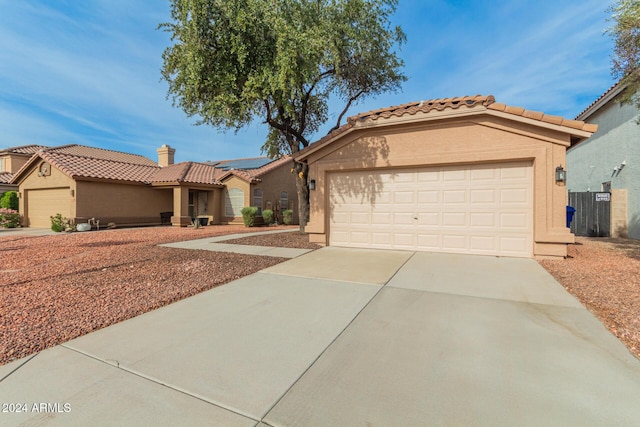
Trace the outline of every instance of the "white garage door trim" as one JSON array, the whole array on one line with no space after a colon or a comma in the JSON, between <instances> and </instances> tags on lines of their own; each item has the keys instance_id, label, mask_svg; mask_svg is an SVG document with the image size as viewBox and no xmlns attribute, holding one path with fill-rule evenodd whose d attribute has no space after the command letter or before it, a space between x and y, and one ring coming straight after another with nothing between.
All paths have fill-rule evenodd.
<instances>
[{"instance_id":1,"label":"white garage door trim","mask_svg":"<svg viewBox=\"0 0 640 427\"><path fill-rule=\"evenodd\" d=\"M502 163L391 170L369 170L333 173L329 176L330 213L329 224L329 244L335 246L413 250L518 257L531 257L533 253L533 168L531 162Z\"/></svg>"},{"instance_id":2,"label":"white garage door trim","mask_svg":"<svg viewBox=\"0 0 640 427\"><path fill-rule=\"evenodd\" d=\"M59 213L64 217L68 218L70 216L71 204L70 187L63 187L61 188L37 189L27 190L26 195L27 199L27 214L29 221L29 226L34 227L51 227L50 217Z\"/></svg>"}]
</instances>

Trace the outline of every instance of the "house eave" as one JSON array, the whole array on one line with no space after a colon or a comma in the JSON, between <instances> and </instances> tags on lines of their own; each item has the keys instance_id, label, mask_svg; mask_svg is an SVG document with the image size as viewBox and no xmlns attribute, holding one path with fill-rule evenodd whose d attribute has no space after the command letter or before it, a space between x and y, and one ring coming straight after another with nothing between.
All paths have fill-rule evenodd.
<instances>
[{"instance_id":1,"label":"house eave","mask_svg":"<svg viewBox=\"0 0 640 427\"><path fill-rule=\"evenodd\" d=\"M621 93L626 89L626 85L618 84L612 88L604 94L602 96L576 117L576 121L577 120L587 121L591 116L599 111L603 107L613 100Z\"/></svg>"}]
</instances>

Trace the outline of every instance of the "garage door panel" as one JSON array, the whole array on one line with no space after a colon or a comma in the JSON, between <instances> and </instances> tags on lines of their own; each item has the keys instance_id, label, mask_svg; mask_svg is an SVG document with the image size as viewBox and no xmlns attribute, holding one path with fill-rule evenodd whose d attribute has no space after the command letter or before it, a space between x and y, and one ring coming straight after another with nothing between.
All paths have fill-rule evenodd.
<instances>
[{"instance_id":1,"label":"garage door panel","mask_svg":"<svg viewBox=\"0 0 640 427\"><path fill-rule=\"evenodd\" d=\"M470 189L470 202L475 205L478 204L496 204L498 199L497 190L493 189Z\"/></svg>"},{"instance_id":2,"label":"garage door panel","mask_svg":"<svg viewBox=\"0 0 640 427\"><path fill-rule=\"evenodd\" d=\"M498 214L491 212L470 212L470 226L474 228L495 228L497 224L496 218Z\"/></svg>"},{"instance_id":3,"label":"garage door panel","mask_svg":"<svg viewBox=\"0 0 640 427\"><path fill-rule=\"evenodd\" d=\"M443 181L447 182L456 181L465 181L466 179L466 170L462 169L453 169L447 168L443 170Z\"/></svg>"},{"instance_id":4,"label":"garage door panel","mask_svg":"<svg viewBox=\"0 0 640 427\"><path fill-rule=\"evenodd\" d=\"M467 202L467 190L443 190L443 200L445 204L458 204Z\"/></svg>"},{"instance_id":5,"label":"garage door panel","mask_svg":"<svg viewBox=\"0 0 640 427\"><path fill-rule=\"evenodd\" d=\"M533 249L533 193L532 189L533 177L531 163L520 163L453 166L423 169L388 171L362 171L349 173L351 178L359 182L368 179L377 183L376 194L369 198L377 201L373 204L365 198L349 197L340 193L340 187L333 184L333 176L329 177L331 207L332 213L329 226L330 245L437 251L461 253L530 257ZM344 182L343 174L338 172L336 182ZM358 215L345 216L343 212L357 212ZM393 200L393 203L379 203L380 199ZM370 211L369 215L362 215L363 209ZM358 231L355 235L349 231Z\"/></svg>"},{"instance_id":6,"label":"garage door panel","mask_svg":"<svg viewBox=\"0 0 640 427\"><path fill-rule=\"evenodd\" d=\"M521 189L501 189L500 194L500 200L502 204L522 204L526 205L528 201L528 191Z\"/></svg>"}]
</instances>

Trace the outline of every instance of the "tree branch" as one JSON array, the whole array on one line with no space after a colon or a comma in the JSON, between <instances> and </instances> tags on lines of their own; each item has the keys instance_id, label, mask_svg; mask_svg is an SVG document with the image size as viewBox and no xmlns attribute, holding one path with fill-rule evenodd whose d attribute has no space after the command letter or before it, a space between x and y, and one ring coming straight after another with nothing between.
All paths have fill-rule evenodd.
<instances>
[{"instance_id":1,"label":"tree branch","mask_svg":"<svg viewBox=\"0 0 640 427\"><path fill-rule=\"evenodd\" d=\"M337 121L335 126L329 130L327 134L328 134L338 129L342 120L342 119L347 112L351 106L352 103L365 93L364 89L362 89L355 95L350 98L347 103L345 107L340 114Z\"/></svg>"}]
</instances>

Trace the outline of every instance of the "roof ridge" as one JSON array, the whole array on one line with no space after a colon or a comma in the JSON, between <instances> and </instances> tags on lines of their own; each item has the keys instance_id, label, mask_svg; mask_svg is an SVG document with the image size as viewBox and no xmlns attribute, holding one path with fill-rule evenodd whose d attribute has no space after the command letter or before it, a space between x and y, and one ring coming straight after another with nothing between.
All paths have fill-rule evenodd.
<instances>
[{"instance_id":1,"label":"roof ridge","mask_svg":"<svg viewBox=\"0 0 640 427\"><path fill-rule=\"evenodd\" d=\"M49 150L45 150L42 152L51 155L57 155L70 156L74 157L111 162L122 164L153 167L162 168L159 165L145 164L138 163L116 159L108 159L96 157L88 155L73 153L51 151ZM105 151L109 151L120 154L128 154L130 153L119 152L111 150L103 150ZM76 144L70 145L64 147L74 146L87 147ZM134 154L135 156L139 156L146 160L151 160L143 156ZM54 148L60 148L59 146Z\"/></svg>"}]
</instances>

